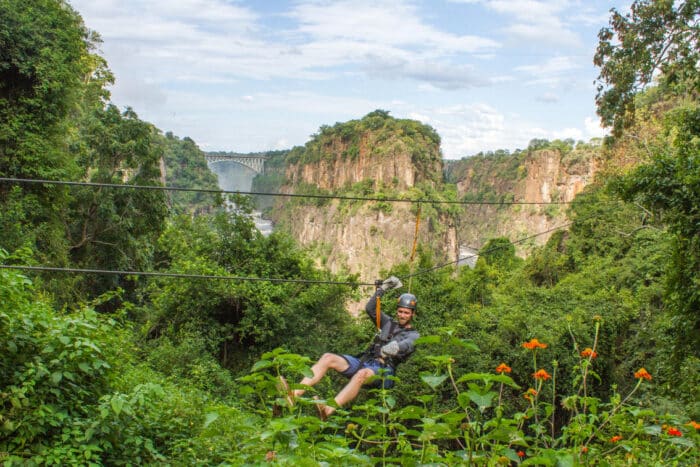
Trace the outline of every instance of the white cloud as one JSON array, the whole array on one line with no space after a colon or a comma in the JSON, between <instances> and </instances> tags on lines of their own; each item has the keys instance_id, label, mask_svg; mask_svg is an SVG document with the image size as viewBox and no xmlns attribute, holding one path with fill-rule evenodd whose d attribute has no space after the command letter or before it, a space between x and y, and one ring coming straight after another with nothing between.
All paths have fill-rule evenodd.
<instances>
[{"instance_id":1,"label":"white cloud","mask_svg":"<svg viewBox=\"0 0 700 467\"><path fill-rule=\"evenodd\" d=\"M387 57L371 56L367 67L367 72L371 76L393 79L412 79L422 82L428 83L435 88L450 90L480 86L486 86L490 84L489 80L484 78L470 65L446 64L420 60L387 59Z\"/></svg>"},{"instance_id":2,"label":"white cloud","mask_svg":"<svg viewBox=\"0 0 700 467\"><path fill-rule=\"evenodd\" d=\"M435 53L456 52L474 52L487 50L499 47L498 43L491 39L470 35L458 35L450 34L427 25L418 14L414 6L407 2L399 0L353 0L332 2L320 1L309 1L298 4L290 15L300 22L300 31L315 39L324 41L347 40L358 43L385 44L394 47L404 47L408 46L431 50Z\"/></svg>"},{"instance_id":3,"label":"white cloud","mask_svg":"<svg viewBox=\"0 0 700 467\"><path fill-rule=\"evenodd\" d=\"M557 108L563 102L584 102L580 95L590 95L591 108L594 92L590 75L590 51L582 54L579 22L594 25L602 11L598 0L557 0L462 0L468 7L412 0L289 0L261 3L245 0L73 0L88 26L102 33L104 54L118 79L112 93L116 104L133 106L139 115L164 130L191 137L205 149L255 151L304 144L321 125L358 118L377 108L387 109L397 118L408 116L432 125L442 137L444 155L449 158L467 156L483 150L523 148L534 137L553 139L558 134L573 134L576 121L581 121L582 136L602 134L594 118L583 120L592 109ZM551 103L546 115L533 114L534 101ZM442 15L468 10L479 14L460 18ZM535 56L522 51L528 46L538 46ZM564 111L569 117L566 124L559 122Z\"/></svg>"},{"instance_id":4,"label":"white cloud","mask_svg":"<svg viewBox=\"0 0 700 467\"><path fill-rule=\"evenodd\" d=\"M538 95L535 99L540 102L547 103L555 103L559 102L559 96L553 93L545 92L544 94Z\"/></svg>"},{"instance_id":5,"label":"white cloud","mask_svg":"<svg viewBox=\"0 0 700 467\"><path fill-rule=\"evenodd\" d=\"M572 72L583 67L577 60L571 57L560 56L558 57L553 57L540 64L515 67L515 70L525 73L531 77L526 84L541 84L556 85L561 83L565 79L570 82L570 76Z\"/></svg>"},{"instance_id":6,"label":"white cloud","mask_svg":"<svg viewBox=\"0 0 700 467\"><path fill-rule=\"evenodd\" d=\"M511 22L503 27L503 31L514 39L521 41L536 42L561 45L578 46L582 44L581 39L575 31L573 25L562 19L564 15L569 15L572 9L570 0L549 0L545 1L537 0L470 0L466 1L452 0L459 3L478 3L489 9L511 18Z\"/></svg>"},{"instance_id":7,"label":"white cloud","mask_svg":"<svg viewBox=\"0 0 700 467\"><path fill-rule=\"evenodd\" d=\"M606 136L610 132L601 126L599 117L586 117L584 121L585 134L588 139L595 138L600 138Z\"/></svg>"}]
</instances>

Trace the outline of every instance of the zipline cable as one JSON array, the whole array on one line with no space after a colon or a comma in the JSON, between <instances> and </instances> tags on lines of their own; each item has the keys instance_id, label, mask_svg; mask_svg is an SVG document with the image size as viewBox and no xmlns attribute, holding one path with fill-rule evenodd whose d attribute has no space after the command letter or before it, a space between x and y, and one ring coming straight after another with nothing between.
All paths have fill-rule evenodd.
<instances>
[{"instance_id":1,"label":"zipline cable","mask_svg":"<svg viewBox=\"0 0 700 467\"><path fill-rule=\"evenodd\" d=\"M438 265L433 267L418 271L416 273L412 273L404 277L404 279L412 279L412 277L427 273L454 264L458 263L463 260L469 259L475 257L503 248L501 245L497 245L484 250L480 250L473 254L462 257L460 257L456 260ZM537 237L560 229L571 225L575 222L573 221L567 223L517 240L509 243L513 245L518 244Z\"/></svg>"},{"instance_id":2,"label":"zipline cable","mask_svg":"<svg viewBox=\"0 0 700 467\"><path fill-rule=\"evenodd\" d=\"M74 273L142 276L199 279L223 280L254 281L280 283L296 283L315 284L344 285L352 287L361 286L377 286L377 282L368 283L364 282L330 281L299 279L268 278L237 276L226 276L193 274L139 271L113 270L94 269L64 268L45 266L14 265L0 264L0 269ZM500 244L495 246L464 257L407 275L404 279L410 279L415 276L421 275L444 267L458 263L463 260L471 258L503 248ZM555 231L573 224L574 221L510 242L510 244L518 244L545 234Z\"/></svg>"},{"instance_id":3,"label":"zipline cable","mask_svg":"<svg viewBox=\"0 0 700 467\"><path fill-rule=\"evenodd\" d=\"M223 280L246 281L260 281L278 283L298 283L313 284L346 285L352 287L374 285L374 283L351 282L298 279L268 278L236 276L228 276L193 274L138 271L112 270L93 269L63 268L44 266L10 265L0 264L0 269L8 269L37 271L60 272L94 274L119 275L165 277L196 279Z\"/></svg>"},{"instance_id":4,"label":"zipline cable","mask_svg":"<svg viewBox=\"0 0 700 467\"><path fill-rule=\"evenodd\" d=\"M279 193L273 193L246 191L239 191L191 188L145 185L133 185L87 182L65 181L41 179L33 179L0 177L0 182L59 185L68 186L98 187L143 190L188 192L217 194L230 194L252 196L270 196L296 198L329 199L356 201L368 201L402 203L421 203L463 205L564 205L573 203L575 201L550 201L546 202L506 201L468 201L425 199L386 198L313 194Z\"/></svg>"}]
</instances>

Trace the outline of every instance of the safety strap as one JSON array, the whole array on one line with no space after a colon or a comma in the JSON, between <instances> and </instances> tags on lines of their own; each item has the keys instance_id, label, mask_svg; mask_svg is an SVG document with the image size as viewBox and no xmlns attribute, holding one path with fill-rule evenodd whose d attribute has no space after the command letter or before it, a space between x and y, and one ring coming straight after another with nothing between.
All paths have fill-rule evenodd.
<instances>
[{"instance_id":1,"label":"safety strap","mask_svg":"<svg viewBox=\"0 0 700 467\"><path fill-rule=\"evenodd\" d=\"M380 296L377 295L376 300L375 312L376 316L376 324L378 332L382 331L381 330L381 300Z\"/></svg>"}]
</instances>

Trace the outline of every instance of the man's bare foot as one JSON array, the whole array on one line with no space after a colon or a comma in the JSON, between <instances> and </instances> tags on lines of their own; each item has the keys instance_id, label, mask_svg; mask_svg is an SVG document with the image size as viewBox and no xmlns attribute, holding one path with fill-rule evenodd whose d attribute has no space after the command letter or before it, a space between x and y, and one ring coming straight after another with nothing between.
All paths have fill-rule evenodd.
<instances>
[{"instance_id":1,"label":"man's bare foot","mask_svg":"<svg viewBox=\"0 0 700 467\"><path fill-rule=\"evenodd\" d=\"M313 398L316 402L315 404L318 411L319 417L322 421L326 421L327 419L335 410L334 408L320 401L319 396L313 396Z\"/></svg>"},{"instance_id":2,"label":"man's bare foot","mask_svg":"<svg viewBox=\"0 0 700 467\"><path fill-rule=\"evenodd\" d=\"M279 378L280 381L278 385L278 389L285 392L285 399L287 403L290 408L295 405L294 395L292 391L290 391L289 385L284 377L280 375Z\"/></svg>"}]
</instances>

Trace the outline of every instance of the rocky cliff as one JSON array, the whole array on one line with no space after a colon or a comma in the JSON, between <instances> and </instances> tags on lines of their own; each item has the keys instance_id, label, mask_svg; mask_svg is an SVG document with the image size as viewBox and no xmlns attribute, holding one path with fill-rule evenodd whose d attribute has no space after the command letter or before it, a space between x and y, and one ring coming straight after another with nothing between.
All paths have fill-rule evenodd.
<instances>
[{"instance_id":1,"label":"rocky cliff","mask_svg":"<svg viewBox=\"0 0 700 467\"><path fill-rule=\"evenodd\" d=\"M417 199L442 189L442 168L438 136L431 128L411 120L397 120L378 110L361 119L323 128L305 147L293 149L287 159L283 192L329 194L353 197ZM314 251L319 263L334 272L356 274L362 282L370 282L382 277L381 271L401 262L408 262L411 255L416 225L417 205L413 203L392 203L377 201L295 199L278 204L271 214L278 228L288 231L301 243ZM433 208L421 208L423 218L418 233L419 243L434 252L438 258L455 258L456 250L455 228L450 228L451 221Z\"/></svg>"},{"instance_id":2,"label":"rocky cliff","mask_svg":"<svg viewBox=\"0 0 700 467\"><path fill-rule=\"evenodd\" d=\"M566 223L566 204L497 204L512 201L527 203L570 202L593 178L597 169L598 149L591 146L580 148L556 146L467 158L443 164L439 148L439 138L432 129L414 121L393 119L386 114L375 112L359 120L324 128L304 147L292 149L285 159L283 192L377 198L420 199L453 199L475 202L467 205L432 204L422 203L418 242L424 250L429 250L437 263L454 261L471 248L479 249L489 238L502 236L516 240ZM293 198L278 203L271 214L279 229L288 231L303 245L312 250L319 264L334 272L356 274L361 282L372 282L395 264L408 262L412 252L418 205L414 203L328 199ZM535 245L545 243L550 233L517 245L519 253L524 256ZM360 303L350 307L356 312Z\"/></svg>"},{"instance_id":3,"label":"rocky cliff","mask_svg":"<svg viewBox=\"0 0 700 467\"><path fill-rule=\"evenodd\" d=\"M448 170L448 176L456 185L459 197L465 201L486 202L495 204L476 204L465 207L462 215L457 220L457 236L460 244L478 248L490 238L502 236L507 237L513 241L554 228L567 222L566 214L567 204L592 181L600 165L599 150L591 145L576 148L556 147L522 151L512 154L500 154L468 158L452 163ZM525 257L533 246L545 243L551 234L544 234L517 245L518 254ZM506 204L513 201L525 203L512 205Z\"/></svg>"}]
</instances>

